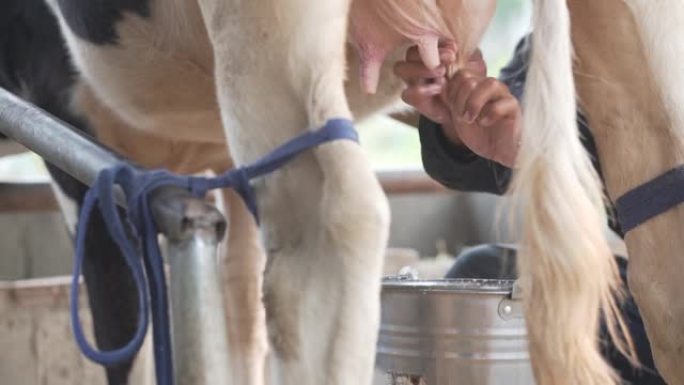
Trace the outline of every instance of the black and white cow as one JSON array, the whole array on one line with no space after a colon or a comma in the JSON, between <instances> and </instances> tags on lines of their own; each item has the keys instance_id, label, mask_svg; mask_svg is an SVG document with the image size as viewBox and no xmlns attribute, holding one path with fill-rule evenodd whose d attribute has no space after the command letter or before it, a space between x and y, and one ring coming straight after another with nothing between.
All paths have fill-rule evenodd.
<instances>
[{"instance_id":1,"label":"black and white cow","mask_svg":"<svg viewBox=\"0 0 684 385\"><path fill-rule=\"evenodd\" d=\"M49 33L49 39L25 42L8 50L10 58L20 57L28 48L48 44L51 48L25 53L36 55L8 69L9 87L57 115L83 128L89 127L97 138L145 167L165 167L181 174L209 169L219 172L257 159L282 143L333 118L359 119L396 104L403 86L391 73L392 63L402 57L407 46L417 43L424 61L432 68L440 64L438 46L448 41L458 44L461 62L476 48L494 7L494 0L405 1L401 0L257 0L46 0L57 19L78 75L73 74L52 20L29 28ZM261 231L236 193L225 191L230 226L223 266L227 290L227 308L234 384L255 385L263 383L264 359L268 349L267 333L278 364L278 376L283 384L369 384L371 379L379 314L380 277L389 219L387 203L363 150L356 143L342 141L325 144L305 154L286 167L253 183L258 197ZM121 345L134 327L136 305L128 274L110 241L102 238L95 222L87 265L84 270L95 317L97 344L104 349ZM42 92L50 89L57 106L46 106L26 92L26 80L11 74L25 70L51 74L45 81L61 79L54 89L35 83ZM30 10L39 9L44 20L50 18L37 0L11 0L16 11L3 25L11 26L36 16ZM125 383L129 364L108 370L111 385ZM22 36L6 35L10 46ZM57 68L51 56L61 61L63 68ZM71 195L80 199L83 189ZM46 67L30 68L41 61ZM358 75L360 82L346 81Z\"/></svg>"}]
</instances>

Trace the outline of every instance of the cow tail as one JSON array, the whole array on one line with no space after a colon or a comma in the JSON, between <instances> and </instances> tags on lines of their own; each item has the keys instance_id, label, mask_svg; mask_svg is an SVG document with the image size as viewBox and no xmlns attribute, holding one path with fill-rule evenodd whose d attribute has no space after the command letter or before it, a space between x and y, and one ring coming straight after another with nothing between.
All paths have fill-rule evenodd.
<instances>
[{"instance_id":1,"label":"cow tail","mask_svg":"<svg viewBox=\"0 0 684 385\"><path fill-rule=\"evenodd\" d=\"M580 141L576 120L576 99L572 68L572 49L569 11L565 0L534 0L534 31L532 53L524 100L524 127L512 189L516 213L521 214L521 246L518 266L524 298L529 336L529 349L538 385L611 385L617 382L616 374L601 356L598 339L600 318L607 320L608 329L621 352L633 356L633 348L617 305L620 295L618 269L603 233L606 219L601 181Z\"/></svg>"}]
</instances>

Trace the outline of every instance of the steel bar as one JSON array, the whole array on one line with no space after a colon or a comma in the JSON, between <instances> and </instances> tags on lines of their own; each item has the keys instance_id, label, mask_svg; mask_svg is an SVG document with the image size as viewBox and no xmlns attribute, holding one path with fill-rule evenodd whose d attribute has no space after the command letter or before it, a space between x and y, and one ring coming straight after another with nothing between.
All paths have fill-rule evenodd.
<instances>
[{"instance_id":1,"label":"steel bar","mask_svg":"<svg viewBox=\"0 0 684 385\"><path fill-rule=\"evenodd\" d=\"M85 135L27 102L0 88L0 131L39 155L57 167L63 170L85 184L90 185L100 170L113 165L120 161L120 157L113 152L96 143Z\"/></svg>"}]
</instances>

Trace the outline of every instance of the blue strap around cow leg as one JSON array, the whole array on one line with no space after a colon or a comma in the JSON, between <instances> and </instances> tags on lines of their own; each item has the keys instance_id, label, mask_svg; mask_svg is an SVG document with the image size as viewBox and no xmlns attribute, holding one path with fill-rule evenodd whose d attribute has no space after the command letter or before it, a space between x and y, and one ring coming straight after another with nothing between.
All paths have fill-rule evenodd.
<instances>
[{"instance_id":1,"label":"blue strap around cow leg","mask_svg":"<svg viewBox=\"0 0 684 385\"><path fill-rule=\"evenodd\" d=\"M305 133L291 140L254 164L232 170L215 178L190 177L175 175L163 170L142 171L126 164L120 164L100 172L95 182L86 195L80 217L77 231L70 304L73 331L77 342L86 357L102 365L109 366L132 359L138 352L144 340L149 321L149 313L152 312L154 354L157 385L174 385L169 308L163 262L157 240L158 231L151 215L149 197L155 189L165 186L177 186L187 189L195 196L202 197L211 189L232 187L236 190L258 222L258 213L256 199L250 180L277 170L302 152L326 142L340 139L358 141L358 137L351 121L344 119L333 119L320 129ZM109 232L120 250L133 275L139 299L139 313L138 326L132 339L124 346L116 350L101 352L92 347L85 337L78 314L79 292L79 280L82 262L85 257L85 238L90 216L96 203L100 208ZM117 185L121 187L127 200L129 222L124 223L119 214L114 197L114 189Z\"/></svg>"},{"instance_id":2,"label":"blue strap around cow leg","mask_svg":"<svg viewBox=\"0 0 684 385\"><path fill-rule=\"evenodd\" d=\"M684 165L671 170L648 182L626 193L616 201L616 209L621 227L625 234L647 221L671 209L684 201Z\"/></svg>"}]
</instances>

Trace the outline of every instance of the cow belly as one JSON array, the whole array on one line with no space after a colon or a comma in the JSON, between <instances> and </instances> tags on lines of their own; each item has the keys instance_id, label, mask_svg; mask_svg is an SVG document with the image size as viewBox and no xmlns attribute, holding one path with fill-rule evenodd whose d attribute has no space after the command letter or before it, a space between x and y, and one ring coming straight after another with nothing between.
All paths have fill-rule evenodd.
<instances>
[{"instance_id":1,"label":"cow belly","mask_svg":"<svg viewBox=\"0 0 684 385\"><path fill-rule=\"evenodd\" d=\"M82 0L63 0L51 6L58 14L63 31L76 65L99 99L129 125L153 134L181 140L221 143L225 142L215 95L211 46L203 26L203 22L194 0L168 0L110 1L111 9L107 12L94 12L79 6Z\"/></svg>"}]
</instances>

